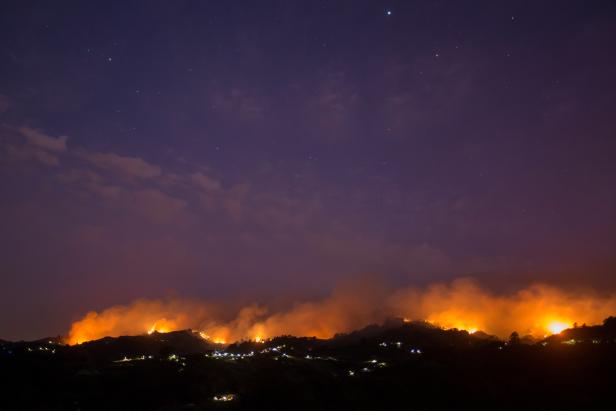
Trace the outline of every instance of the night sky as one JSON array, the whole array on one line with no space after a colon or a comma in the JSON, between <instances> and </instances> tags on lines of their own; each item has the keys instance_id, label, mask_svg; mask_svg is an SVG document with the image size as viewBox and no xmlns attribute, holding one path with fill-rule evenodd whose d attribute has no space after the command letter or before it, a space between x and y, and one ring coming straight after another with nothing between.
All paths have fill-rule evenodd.
<instances>
[{"instance_id":1,"label":"night sky","mask_svg":"<svg viewBox=\"0 0 616 411\"><path fill-rule=\"evenodd\" d=\"M541 281L559 286L614 290L616 282L616 1L269 1L2 1L0 6L0 338L31 338L59 334L88 310L126 303L140 297L159 298L171 295L202 299L278 299L322 296L340 282L370 274L392 285L425 284L469 276L497 291Z\"/></svg>"}]
</instances>

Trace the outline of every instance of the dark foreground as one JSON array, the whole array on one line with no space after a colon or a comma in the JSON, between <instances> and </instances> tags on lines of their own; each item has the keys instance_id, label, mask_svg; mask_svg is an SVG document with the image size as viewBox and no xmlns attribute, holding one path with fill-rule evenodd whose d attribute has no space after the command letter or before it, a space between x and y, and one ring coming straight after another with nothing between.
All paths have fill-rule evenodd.
<instances>
[{"instance_id":1,"label":"dark foreground","mask_svg":"<svg viewBox=\"0 0 616 411\"><path fill-rule=\"evenodd\" d=\"M616 329L614 319L610 318L602 326L571 329L549 339L531 344L516 340L505 343L483 334L471 335L463 331L445 331L420 324L390 324L380 327L373 326L359 332L325 341L305 338L281 337L262 343L245 343L218 350L189 331L133 337L109 338L70 348L48 340L26 343L2 343L0 354L0 410L327 410L518 409L612 409L616 383Z\"/></svg>"}]
</instances>

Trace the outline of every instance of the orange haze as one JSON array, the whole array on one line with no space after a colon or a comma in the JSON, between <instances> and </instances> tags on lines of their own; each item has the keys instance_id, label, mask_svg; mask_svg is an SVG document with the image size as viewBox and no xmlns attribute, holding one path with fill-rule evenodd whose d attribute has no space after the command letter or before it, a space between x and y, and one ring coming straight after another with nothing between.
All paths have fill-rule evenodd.
<instances>
[{"instance_id":1,"label":"orange haze","mask_svg":"<svg viewBox=\"0 0 616 411\"><path fill-rule=\"evenodd\" d=\"M177 300L138 300L126 306L115 306L99 312L90 312L71 326L67 343L76 344L108 336L131 335L191 328L200 331L203 337L218 343L227 343L244 339L260 340L283 334L328 338L337 333L348 332L373 323L379 323L390 317L423 320L448 328L464 329L470 332L480 330L505 338L514 330L521 335L529 334L538 337L555 333L572 326L574 322L591 324L600 322L605 318L616 313L616 294L607 295L567 292L548 285L537 284L508 295L496 295L480 287L473 280L463 279L447 284L437 284L422 288L411 287L389 291L377 284L365 281L345 285L334 290L327 298L317 301L299 302L282 311L271 312L263 305L250 305L240 309L231 321L223 321L220 308L205 302Z\"/></svg>"}]
</instances>

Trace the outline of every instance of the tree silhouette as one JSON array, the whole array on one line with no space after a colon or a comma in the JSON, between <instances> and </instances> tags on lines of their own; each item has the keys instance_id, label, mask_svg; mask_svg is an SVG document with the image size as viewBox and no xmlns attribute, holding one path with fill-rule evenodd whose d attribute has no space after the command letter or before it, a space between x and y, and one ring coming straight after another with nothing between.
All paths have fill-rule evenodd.
<instances>
[{"instance_id":1,"label":"tree silhouette","mask_svg":"<svg viewBox=\"0 0 616 411\"><path fill-rule=\"evenodd\" d=\"M512 345L519 345L520 343L520 338L518 333L516 332L518 331L513 331L510 336L509 340L509 344Z\"/></svg>"}]
</instances>

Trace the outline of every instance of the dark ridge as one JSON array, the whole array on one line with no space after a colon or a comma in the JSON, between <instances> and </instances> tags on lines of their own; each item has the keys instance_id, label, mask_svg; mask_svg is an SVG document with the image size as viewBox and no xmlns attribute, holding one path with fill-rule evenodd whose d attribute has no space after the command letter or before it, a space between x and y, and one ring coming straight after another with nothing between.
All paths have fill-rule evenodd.
<instances>
[{"instance_id":1,"label":"dark ridge","mask_svg":"<svg viewBox=\"0 0 616 411\"><path fill-rule=\"evenodd\" d=\"M108 337L75 346L67 346L51 339L26 342L0 342L0 377L5 395L0 398L0 409L168 410L221 409L313 410L319 408L335 410L464 409L468 406L478 409L596 409L601 398L611 395L616 377L616 320L610 316L602 325L576 327L533 344L517 336L505 342L484 333L441 329L422 322L389 321L326 340L305 337L279 336L260 343L244 341L225 346L211 344L190 330L134 336ZM219 404L221 395L228 395L229 403Z\"/></svg>"}]
</instances>

